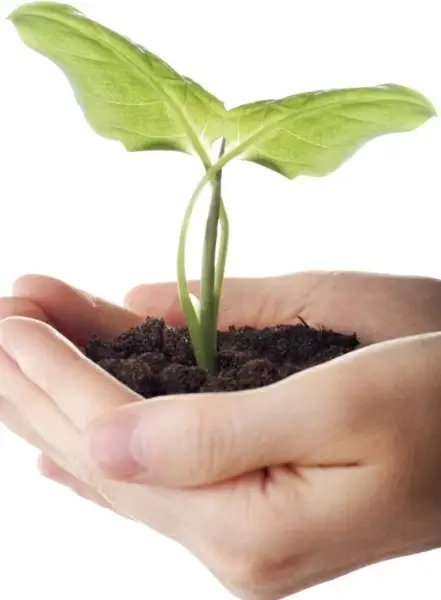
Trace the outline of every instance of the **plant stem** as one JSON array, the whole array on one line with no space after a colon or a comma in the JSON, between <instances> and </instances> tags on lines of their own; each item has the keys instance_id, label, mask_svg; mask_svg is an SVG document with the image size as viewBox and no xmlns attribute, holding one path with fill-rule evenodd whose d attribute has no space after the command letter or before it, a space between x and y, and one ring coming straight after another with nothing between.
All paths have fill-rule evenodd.
<instances>
[{"instance_id":1,"label":"plant stem","mask_svg":"<svg viewBox=\"0 0 441 600\"><path fill-rule=\"evenodd\" d=\"M185 211L179 237L177 257L177 276L178 292L181 306L184 313L197 364L203 368L210 369L210 359L206 355L206 346L203 340L200 320L192 301L188 286L186 271L186 251L188 232L193 212L198 199L205 186L212 181L220 170L213 172L211 163L208 159L203 161L206 172L194 191ZM215 273L215 282L214 287L215 291L214 318L217 326L217 317L219 310L219 304L223 281L228 248L229 234L229 226L227 214L221 197L219 188L220 207L219 216L221 235Z\"/></svg>"},{"instance_id":2,"label":"plant stem","mask_svg":"<svg viewBox=\"0 0 441 600\"><path fill-rule=\"evenodd\" d=\"M212 188L212 195L206 225L203 252L201 278L200 301L200 324L202 344L205 363L204 368L212 375L217 374L217 325L219 304L217 294L218 282L216 276L216 254L219 222L221 210L221 192L222 170L216 173ZM225 140L222 140L220 157L225 153ZM221 254L220 264L221 270L225 256Z\"/></svg>"},{"instance_id":3,"label":"plant stem","mask_svg":"<svg viewBox=\"0 0 441 600\"><path fill-rule=\"evenodd\" d=\"M221 198L220 215L220 237L219 250L216 265L215 295L216 299L216 306L215 310L216 314L216 321L217 323L219 312L219 307L223 285L228 250L229 238L229 222L227 213L223 202Z\"/></svg>"},{"instance_id":4,"label":"plant stem","mask_svg":"<svg viewBox=\"0 0 441 600\"><path fill-rule=\"evenodd\" d=\"M178 291L181 307L184 313L186 324L188 328L197 364L200 365L205 361L202 354L203 351L199 318L193 305L188 288L188 283L186 273L186 246L187 236L192 214L198 198L202 190L206 183L206 179L202 179L192 196L187 206L184 216L179 237L177 259L177 279Z\"/></svg>"}]
</instances>

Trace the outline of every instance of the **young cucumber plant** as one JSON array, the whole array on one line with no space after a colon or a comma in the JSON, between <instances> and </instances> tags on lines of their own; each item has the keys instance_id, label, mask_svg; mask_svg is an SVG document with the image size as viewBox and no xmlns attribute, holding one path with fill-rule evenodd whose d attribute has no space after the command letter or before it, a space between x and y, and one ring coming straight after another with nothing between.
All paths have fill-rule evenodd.
<instances>
[{"instance_id":1,"label":"young cucumber plant","mask_svg":"<svg viewBox=\"0 0 441 600\"><path fill-rule=\"evenodd\" d=\"M33 2L17 8L9 17L22 39L29 47L50 59L65 73L89 124L100 136L121 142L128 151L173 150L194 155L200 160L205 171L190 200L184 215L178 246L177 279L180 300L198 365L215 375L217 368L217 322L228 247L229 224L221 192L222 171L234 158L252 161L292 179L300 175L324 176L334 171L368 141L380 135L414 130L436 114L434 108L424 96L409 88L390 84L371 87L310 92L275 100L258 101L227 110L221 101L192 80L179 74L156 55L88 18L69 5L50 2ZM199 300L189 293L185 261L188 229L196 202L206 185L211 185L211 199L204 237ZM213 157L215 145L221 143L220 156Z\"/></svg>"}]
</instances>

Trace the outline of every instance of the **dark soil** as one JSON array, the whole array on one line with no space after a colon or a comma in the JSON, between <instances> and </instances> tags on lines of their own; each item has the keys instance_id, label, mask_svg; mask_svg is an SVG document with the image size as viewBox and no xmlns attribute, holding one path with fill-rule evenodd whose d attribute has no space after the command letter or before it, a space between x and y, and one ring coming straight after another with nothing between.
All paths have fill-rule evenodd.
<instances>
[{"instance_id":1,"label":"dark soil","mask_svg":"<svg viewBox=\"0 0 441 600\"><path fill-rule=\"evenodd\" d=\"M272 327L260 330L249 328L232 329L218 333L219 374L213 377L196 365L187 328L168 328L162 320L149 318L138 327L125 332L110 342L104 342L94 337L85 348L85 355L131 389L146 398L173 394L243 390L267 386L300 371L336 358L353 350L359 345L355 335L342 335L332 331L315 329L303 324Z\"/></svg>"}]
</instances>

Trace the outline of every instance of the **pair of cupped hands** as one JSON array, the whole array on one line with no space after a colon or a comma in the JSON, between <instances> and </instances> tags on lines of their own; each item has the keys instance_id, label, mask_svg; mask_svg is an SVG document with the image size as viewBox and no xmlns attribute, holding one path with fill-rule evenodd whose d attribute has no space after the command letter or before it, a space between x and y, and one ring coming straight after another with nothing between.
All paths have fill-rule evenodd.
<instances>
[{"instance_id":1,"label":"pair of cupped hands","mask_svg":"<svg viewBox=\"0 0 441 600\"><path fill-rule=\"evenodd\" d=\"M343 333L357 333L363 348L263 389L233 393L157 398L146 402L83 356L81 349L93 333L107 340L140 323L145 316L161 316L172 326L184 324L174 284L142 285L129 292L122 308L44 276L24 276L15 283L12 296L0 300L0 418L8 428L42 451L40 472L102 506L143 523L182 544L198 557L233 594L247 600L274 600L383 559L424 551L441 546L441 332L441 282L436 280L351 273L309 273L275 278L225 281L219 327L248 325L256 327L297 322L300 316L310 325L330 328Z\"/></svg>"}]
</instances>

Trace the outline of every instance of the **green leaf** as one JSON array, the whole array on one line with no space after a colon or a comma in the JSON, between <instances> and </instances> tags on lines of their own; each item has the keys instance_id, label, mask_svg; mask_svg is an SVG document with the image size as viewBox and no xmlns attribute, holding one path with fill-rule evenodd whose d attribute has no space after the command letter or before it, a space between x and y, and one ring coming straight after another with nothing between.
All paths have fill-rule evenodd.
<instances>
[{"instance_id":1,"label":"green leaf","mask_svg":"<svg viewBox=\"0 0 441 600\"><path fill-rule=\"evenodd\" d=\"M380 135L414 130L435 115L435 109L424 96L406 87L389 84L370 88L341 89L306 93L278 100L262 101L240 106L230 111L223 133L228 142L228 150L224 163L235 157L254 162L276 171L291 179L300 175L323 176L332 172L355 153L366 142Z\"/></svg>"},{"instance_id":2,"label":"green leaf","mask_svg":"<svg viewBox=\"0 0 441 600\"><path fill-rule=\"evenodd\" d=\"M189 78L181 76L157 56L116 33L87 18L71 6L50 2L34 2L20 6L9 17L22 39L29 47L45 56L61 68L67 77L89 123L97 133L104 137L122 142L129 151L138 151L154 149L168 149L197 154L206 164L213 143L221 134L226 110L220 101Z\"/></svg>"}]
</instances>

